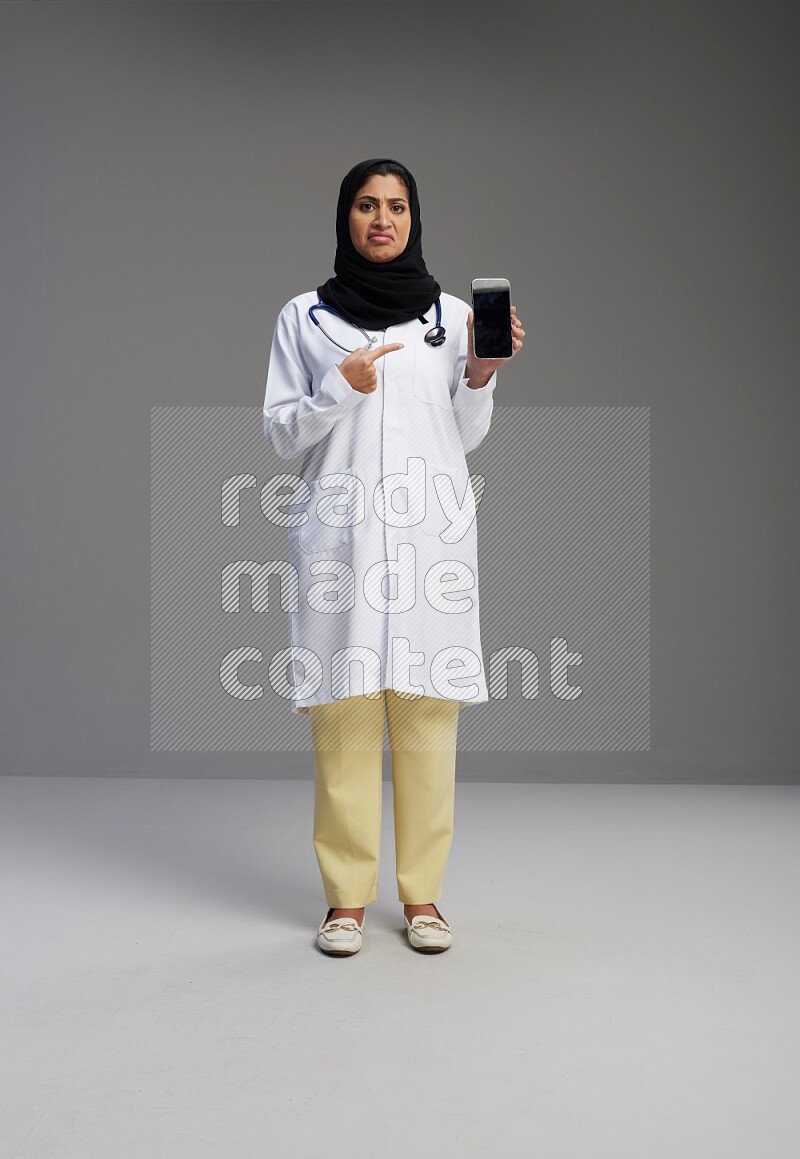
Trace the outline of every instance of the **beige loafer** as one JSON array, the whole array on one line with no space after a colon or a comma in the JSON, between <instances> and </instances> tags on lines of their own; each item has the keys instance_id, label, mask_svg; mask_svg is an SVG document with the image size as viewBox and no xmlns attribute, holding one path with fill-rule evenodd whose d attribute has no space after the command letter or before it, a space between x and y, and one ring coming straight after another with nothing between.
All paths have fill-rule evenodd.
<instances>
[{"instance_id":1,"label":"beige loafer","mask_svg":"<svg viewBox=\"0 0 800 1159\"><path fill-rule=\"evenodd\" d=\"M433 917L428 914L415 915L410 922L404 912L404 918L409 942L413 948L422 952L435 953L447 950L452 945L452 933L449 925L434 906L438 917Z\"/></svg>"},{"instance_id":2,"label":"beige loafer","mask_svg":"<svg viewBox=\"0 0 800 1159\"><path fill-rule=\"evenodd\" d=\"M359 925L356 919L352 916L330 919L332 909L329 909L318 930L317 941L319 948L324 952L332 956L349 956L356 953L361 949L363 938L362 932L363 924Z\"/></svg>"}]
</instances>

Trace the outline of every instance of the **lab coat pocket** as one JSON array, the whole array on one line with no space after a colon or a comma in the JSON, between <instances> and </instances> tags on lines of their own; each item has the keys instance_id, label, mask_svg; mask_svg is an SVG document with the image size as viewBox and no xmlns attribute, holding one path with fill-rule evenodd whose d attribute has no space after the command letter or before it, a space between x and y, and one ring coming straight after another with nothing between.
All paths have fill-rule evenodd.
<instances>
[{"instance_id":1,"label":"lab coat pocket","mask_svg":"<svg viewBox=\"0 0 800 1159\"><path fill-rule=\"evenodd\" d=\"M355 513L355 498L357 494L358 479L356 469L351 466L338 471L328 472L315 480L308 481L311 495L306 510L309 519L299 527L298 543L303 551L310 554L342 547L352 541Z\"/></svg>"},{"instance_id":2,"label":"lab coat pocket","mask_svg":"<svg viewBox=\"0 0 800 1159\"><path fill-rule=\"evenodd\" d=\"M428 344L422 343L415 346L414 387L415 396L422 402L430 406L452 410L452 401L449 389L449 378L452 368L444 347L432 347Z\"/></svg>"},{"instance_id":3,"label":"lab coat pocket","mask_svg":"<svg viewBox=\"0 0 800 1159\"><path fill-rule=\"evenodd\" d=\"M443 545L462 543L474 527L476 514L476 504L470 476L465 468L441 464L429 464L426 474L426 508L422 528L423 534L440 538Z\"/></svg>"}]
</instances>

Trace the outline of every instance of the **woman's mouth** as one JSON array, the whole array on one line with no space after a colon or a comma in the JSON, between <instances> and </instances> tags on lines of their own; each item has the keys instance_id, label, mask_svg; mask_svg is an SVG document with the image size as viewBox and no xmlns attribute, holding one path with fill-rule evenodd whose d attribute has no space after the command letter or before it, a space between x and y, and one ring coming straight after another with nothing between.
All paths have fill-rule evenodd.
<instances>
[{"instance_id":1,"label":"woman's mouth","mask_svg":"<svg viewBox=\"0 0 800 1159\"><path fill-rule=\"evenodd\" d=\"M375 241L385 241L389 242L392 240L390 235L382 233L374 233L370 235L370 240Z\"/></svg>"}]
</instances>

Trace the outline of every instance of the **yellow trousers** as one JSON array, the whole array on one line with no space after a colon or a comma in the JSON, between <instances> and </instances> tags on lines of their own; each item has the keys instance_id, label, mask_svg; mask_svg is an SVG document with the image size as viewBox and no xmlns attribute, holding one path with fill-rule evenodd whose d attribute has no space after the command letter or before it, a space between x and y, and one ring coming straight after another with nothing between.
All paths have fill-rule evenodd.
<instances>
[{"instance_id":1,"label":"yellow trousers","mask_svg":"<svg viewBox=\"0 0 800 1159\"><path fill-rule=\"evenodd\" d=\"M313 843L329 908L360 908L377 900L382 800L382 758L385 714L391 750L397 887L401 903L422 904L439 901L453 834L456 752L459 706L456 701L395 692L387 688L378 693L360 694L309 709L314 756L315 782Z\"/></svg>"}]
</instances>

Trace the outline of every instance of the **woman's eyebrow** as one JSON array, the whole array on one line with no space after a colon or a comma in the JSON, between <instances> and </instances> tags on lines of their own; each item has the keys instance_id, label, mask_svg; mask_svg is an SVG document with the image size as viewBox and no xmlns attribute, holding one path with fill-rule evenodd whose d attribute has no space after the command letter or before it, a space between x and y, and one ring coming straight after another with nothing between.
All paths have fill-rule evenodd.
<instances>
[{"instance_id":1,"label":"woman's eyebrow","mask_svg":"<svg viewBox=\"0 0 800 1159\"><path fill-rule=\"evenodd\" d=\"M376 201L380 201L379 197L371 195L363 195L357 200L361 201L365 200ZM385 200L392 202L400 202L407 203L406 199L402 197L389 197Z\"/></svg>"}]
</instances>

